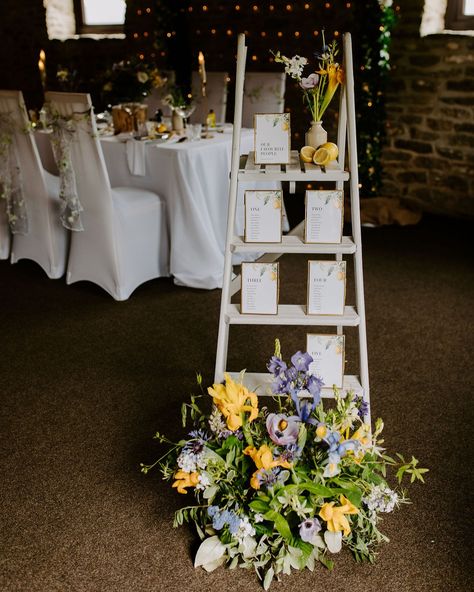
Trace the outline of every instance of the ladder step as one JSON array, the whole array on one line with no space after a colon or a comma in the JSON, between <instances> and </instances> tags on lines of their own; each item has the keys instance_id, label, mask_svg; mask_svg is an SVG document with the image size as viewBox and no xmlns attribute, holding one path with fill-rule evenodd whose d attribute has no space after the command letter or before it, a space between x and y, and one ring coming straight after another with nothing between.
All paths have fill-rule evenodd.
<instances>
[{"instance_id":1,"label":"ladder step","mask_svg":"<svg viewBox=\"0 0 474 592\"><path fill-rule=\"evenodd\" d=\"M353 254L357 249L352 237L344 236L341 243L329 243L325 244L321 243L316 244L312 243L305 243L301 236L293 235L282 236L282 243L248 243L244 242L243 237L234 237L231 244L231 250L234 252L255 252L256 250L267 253L303 253L312 254L316 253L323 254Z\"/></svg>"},{"instance_id":2,"label":"ladder step","mask_svg":"<svg viewBox=\"0 0 474 592\"><path fill-rule=\"evenodd\" d=\"M256 314L240 314L240 304L229 304L225 316L226 322L230 324L251 325L293 325L316 326L358 326L360 321L358 314L353 306L345 306L343 315L306 315L306 305L294 305L282 304L278 306L278 314L274 315Z\"/></svg>"},{"instance_id":3,"label":"ladder step","mask_svg":"<svg viewBox=\"0 0 474 592\"><path fill-rule=\"evenodd\" d=\"M257 393L260 396L270 396L274 394L271 391L271 384L273 377L270 373L258 373L246 372L244 375L243 384L250 390ZM350 391L359 396L363 396L363 389L357 376L353 375L344 375L342 388L338 391L344 396ZM334 393L332 388L326 387L321 388L321 396L324 398L334 398ZM234 381L240 379L240 374L237 372L229 372L229 374Z\"/></svg>"},{"instance_id":4,"label":"ladder step","mask_svg":"<svg viewBox=\"0 0 474 592\"><path fill-rule=\"evenodd\" d=\"M255 164L255 156L254 152L241 156L238 175L239 180L244 181L300 181L304 182L317 181L328 181L333 182L349 180L349 172L342 169L337 161L332 161L323 169L319 166L314 164L302 162L297 151L290 151L290 164L275 165Z\"/></svg>"}]
</instances>

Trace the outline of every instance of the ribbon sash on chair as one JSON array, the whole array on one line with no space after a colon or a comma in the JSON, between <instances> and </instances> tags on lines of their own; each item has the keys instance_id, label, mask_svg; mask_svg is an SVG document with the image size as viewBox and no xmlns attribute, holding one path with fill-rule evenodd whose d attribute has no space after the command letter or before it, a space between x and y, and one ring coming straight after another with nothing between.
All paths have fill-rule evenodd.
<instances>
[{"instance_id":1,"label":"ribbon sash on chair","mask_svg":"<svg viewBox=\"0 0 474 592\"><path fill-rule=\"evenodd\" d=\"M28 234L29 231L27 209L23 194L22 178L16 146L14 141L14 137L17 126L10 114L0 114L0 198L6 199L6 208L7 216L12 234Z\"/></svg>"},{"instance_id":2,"label":"ribbon sash on chair","mask_svg":"<svg viewBox=\"0 0 474 592\"><path fill-rule=\"evenodd\" d=\"M64 118L54 114L48 123L52 129L51 140L54 158L59 172L60 184L59 196L62 201L61 208L60 219L64 227L73 231L83 231L84 229L81 218L81 213L83 209L78 196L75 173L72 165L71 154L71 145L77 130L77 125L74 119L74 115L70 118Z\"/></svg>"}]
</instances>

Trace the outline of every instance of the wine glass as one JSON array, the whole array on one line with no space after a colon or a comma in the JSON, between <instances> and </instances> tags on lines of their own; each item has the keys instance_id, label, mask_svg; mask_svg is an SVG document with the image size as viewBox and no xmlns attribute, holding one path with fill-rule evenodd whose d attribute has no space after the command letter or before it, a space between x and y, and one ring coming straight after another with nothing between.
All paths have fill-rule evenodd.
<instances>
[{"instance_id":1,"label":"wine glass","mask_svg":"<svg viewBox=\"0 0 474 592\"><path fill-rule=\"evenodd\" d=\"M197 106L195 102L190 102L190 103L177 106L175 108L176 113L183 118L185 125L187 127L188 119L192 114L195 110Z\"/></svg>"}]
</instances>

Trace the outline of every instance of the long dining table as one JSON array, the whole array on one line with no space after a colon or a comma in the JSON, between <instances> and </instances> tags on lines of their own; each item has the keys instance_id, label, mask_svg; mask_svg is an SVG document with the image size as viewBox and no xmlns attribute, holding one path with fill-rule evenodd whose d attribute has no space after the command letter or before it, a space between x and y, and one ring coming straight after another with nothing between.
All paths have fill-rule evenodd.
<instances>
[{"instance_id":1,"label":"long dining table","mask_svg":"<svg viewBox=\"0 0 474 592\"><path fill-rule=\"evenodd\" d=\"M101 137L101 144L112 187L129 186L150 190L158 194L166 203L170 240L170 272L176 284L195 288L212 289L222 287L232 138L231 129L213 132L211 137L195 141L171 142L145 142L141 149L144 156L144 165L138 175L130 161L130 147L121 137L109 136ZM37 142L44 167L51 172L56 172L47 134L37 133ZM253 149L253 130L242 130L241 139L241 154ZM243 234L244 216L242 195L239 203L236 219L236 233ZM248 189L257 188L256 184Z\"/></svg>"}]
</instances>

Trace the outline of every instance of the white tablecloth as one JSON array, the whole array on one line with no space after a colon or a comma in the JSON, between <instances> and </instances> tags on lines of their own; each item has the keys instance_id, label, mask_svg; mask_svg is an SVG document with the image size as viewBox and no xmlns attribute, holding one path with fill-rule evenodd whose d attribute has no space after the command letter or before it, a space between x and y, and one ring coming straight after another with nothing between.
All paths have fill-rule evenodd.
<instances>
[{"instance_id":1,"label":"white tablecloth","mask_svg":"<svg viewBox=\"0 0 474 592\"><path fill-rule=\"evenodd\" d=\"M232 133L214 133L214 137L193 142L188 141L176 144L160 144L148 143L145 150L146 160L145 176L132 175L126 158L126 144L113 137L103 137L101 143L112 186L130 186L154 191L165 200L170 232L170 270L176 284L197 288L211 289L222 287L231 155ZM243 188L240 189L236 219L236 232L243 235ZM241 137L241 154L253 149L253 130L243 130ZM38 142L45 168L50 169L51 163L44 146L45 138L39 137ZM253 185L245 188L273 189L281 185Z\"/></svg>"}]
</instances>

